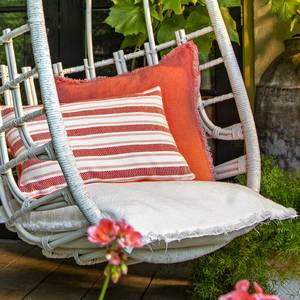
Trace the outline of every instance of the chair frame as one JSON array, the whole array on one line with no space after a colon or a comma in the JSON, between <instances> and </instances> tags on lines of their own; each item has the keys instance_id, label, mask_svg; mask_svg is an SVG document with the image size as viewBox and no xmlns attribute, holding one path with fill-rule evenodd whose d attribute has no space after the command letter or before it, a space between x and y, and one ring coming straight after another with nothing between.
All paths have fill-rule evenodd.
<instances>
[{"instance_id":1,"label":"chair frame","mask_svg":"<svg viewBox=\"0 0 300 300\"><path fill-rule=\"evenodd\" d=\"M90 198L86 190L85 185L75 164L75 159L69 144L60 108L54 79L54 75L64 76L68 74L84 71L87 79L94 79L96 75L96 69L105 66L115 64L118 75L127 72L126 62L135 58L145 56L149 65L159 64L158 52L214 31L222 57L201 65L201 70L211 68L224 62L232 88L231 93L205 100L199 94L199 112L208 137L223 140L244 140L246 152L244 156L214 167L215 177L219 180L246 173L248 187L259 193L261 175L260 166L260 155L256 130L252 113L244 83L219 7L217 0L206 0L207 7L211 21L211 25L186 35L183 29L175 32L175 39L159 45L155 45L148 0L143 0L148 37L148 42L144 44L144 49L125 55L122 50L115 52L113 58L94 62L92 35L92 0L86 0L86 13L87 57L84 61L83 65L64 69L61 63L52 65L46 31L42 0L27 0L28 23L13 30L6 29L0 37L0 45L5 46L7 65L1 65L0 70L2 81L0 92L4 94L5 104L14 106L16 119L4 125L0 115L0 156L1 160L0 169L0 191L3 208L2 214L9 229L16 231L21 239L41 247L45 253L68 248L68 244L86 236L86 228L59 233L50 233L36 234L25 229L21 221L21 217L33 211L40 210L51 210L76 204L90 225L95 224L101 219L101 212ZM36 200L24 197L15 181L12 170L19 164L35 156L40 159L57 160L62 170L68 186L61 190ZM131 257L135 260L156 263L185 261L203 255L201 248L194 247L190 249L171 249L167 252L159 250L150 254L146 249L131 253ZM241 122L226 128L221 128L215 125L207 116L205 109L208 106L234 98ZM13 39L30 31L35 62L35 67L22 67L22 74L18 74L13 44ZM41 146L36 146L26 128L26 122L45 114L51 135L51 142ZM16 126L26 148L26 153L12 159L9 158L9 153L5 138L5 130ZM104 250L91 248L84 250L74 249L73 255L78 264L96 263L102 261L104 257ZM28 105L34 105L38 104L35 82L39 80L43 109L33 113L24 115L20 90L20 84L24 84ZM17 202L17 208L11 204Z\"/></svg>"}]
</instances>

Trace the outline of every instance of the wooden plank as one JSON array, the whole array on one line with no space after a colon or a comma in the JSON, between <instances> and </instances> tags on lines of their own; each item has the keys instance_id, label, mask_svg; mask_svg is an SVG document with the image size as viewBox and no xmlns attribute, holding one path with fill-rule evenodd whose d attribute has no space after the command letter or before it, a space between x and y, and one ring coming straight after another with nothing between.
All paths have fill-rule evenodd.
<instances>
[{"instance_id":1,"label":"wooden plank","mask_svg":"<svg viewBox=\"0 0 300 300\"><path fill-rule=\"evenodd\" d=\"M151 282L153 276L157 271L158 266L156 265L143 263L138 265L133 266L129 266L129 273L127 276L123 276L120 281L116 284L111 284L108 290L106 295L106 299L113 300L120 300L118 299L127 300L141 300ZM87 300L92 300L97 299L100 292L101 285L101 281L99 279L94 285L82 299Z\"/></svg>"},{"instance_id":2,"label":"wooden plank","mask_svg":"<svg viewBox=\"0 0 300 300\"><path fill-rule=\"evenodd\" d=\"M99 266L77 266L73 260L70 260L61 265L53 272L30 293L23 299L37 300L42 299L44 300L59 299L69 300L81 299L100 277L100 270Z\"/></svg>"},{"instance_id":3,"label":"wooden plank","mask_svg":"<svg viewBox=\"0 0 300 300\"><path fill-rule=\"evenodd\" d=\"M56 260L50 260L43 257L39 248L24 244L20 241L8 242L0 242L0 299L9 300L28 299L26 300L77 299L83 299L88 300L97 299L101 286L100 274L103 272L104 264L93 266L77 266L73 260L64 261ZM171 265L144 264L129 266L129 274L121 279L119 283L115 285L111 284L105 299L137 300L142 299L149 300L188 299L188 291L189 284L186 278L190 277L191 267L191 263L187 263Z\"/></svg>"},{"instance_id":4,"label":"wooden plank","mask_svg":"<svg viewBox=\"0 0 300 300\"><path fill-rule=\"evenodd\" d=\"M63 262L56 260L51 260L44 258L39 248L35 247L28 252L23 256L19 257L13 262L5 267L0 269L0 300L13 300L22 299L44 280L52 272Z\"/></svg>"},{"instance_id":5,"label":"wooden plank","mask_svg":"<svg viewBox=\"0 0 300 300\"><path fill-rule=\"evenodd\" d=\"M116 285L111 284L108 290L107 289L106 299L115 300L121 299L124 300L137 300L141 299L144 293L145 289L149 286L151 279L150 277L137 276L133 275L127 275L122 278ZM81 298L85 300L90 300L97 299L100 293L101 281L97 281L93 288L89 290L88 294Z\"/></svg>"},{"instance_id":6,"label":"wooden plank","mask_svg":"<svg viewBox=\"0 0 300 300\"><path fill-rule=\"evenodd\" d=\"M13 263L20 257L24 255L28 252L34 247L30 245L28 245L20 241L4 240L0 240L0 269L8 267L9 265Z\"/></svg>"},{"instance_id":7,"label":"wooden plank","mask_svg":"<svg viewBox=\"0 0 300 300\"><path fill-rule=\"evenodd\" d=\"M186 262L182 263L167 265L161 265L154 277L152 281L143 298L143 300L179 300L190 299L188 292L190 285L187 279L191 276L193 262Z\"/></svg>"},{"instance_id":8,"label":"wooden plank","mask_svg":"<svg viewBox=\"0 0 300 300\"><path fill-rule=\"evenodd\" d=\"M193 271L193 266L195 265L195 261L187 261L187 262L172 264L161 265L156 274L155 273L155 278L168 279L184 279L191 278Z\"/></svg>"},{"instance_id":9,"label":"wooden plank","mask_svg":"<svg viewBox=\"0 0 300 300\"><path fill-rule=\"evenodd\" d=\"M188 281L183 279L166 279L154 278L151 283L151 284L144 297L143 296L143 300L181 300L190 299L190 297L187 292L187 291L189 287L190 286Z\"/></svg>"}]
</instances>

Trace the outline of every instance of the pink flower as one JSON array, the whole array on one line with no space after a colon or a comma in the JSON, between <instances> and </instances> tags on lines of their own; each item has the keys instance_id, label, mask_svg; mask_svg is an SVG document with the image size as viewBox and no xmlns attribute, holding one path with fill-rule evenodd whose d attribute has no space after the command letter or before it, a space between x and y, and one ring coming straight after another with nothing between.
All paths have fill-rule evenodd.
<instances>
[{"instance_id":1,"label":"pink flower","mask_svg":"<svg viewBox=\"0 0 300 300\"><path fill-rule=\"evenodd\" d=\"M88 238L90 242L98 244L102 246L106 246L106 259L109 261L104 271L106 278L104 283L105 291L108 285L110 278L114 284L115 283L118 282L121 276L127 274L128 270L126 263L128 257L124 251L124 248L138 248L143 246L142 241L142 236L139 232L135 231L133 227L126 223L124 219L118 222L108 219L102 219L97 226L92 226L88 228Z\"/></svg>"},{"instance_id":2,"label":"pink flower","mask_svg":"<svg viewBox=\"0 0 300 300\"><path fill-rule=\"evenodd\" d=\"M114 251L110 251L106 254L106 258L110 264L116 266L120 265L122 260L120 256L120 253Z\"/></svg>"},{"instance_id":3,"label":"pink flower","mask_svg":"<svg viewBox=\"0 0 300 300\"><path fill-rule=\"evenodd\" d=\"M250 296L248 292L248 291L250 284L248 280L242 280L238 282L237 282L235 286L235 291L219 297L219 300L251 300Z\"/></svg>"},{"instance_id":4,"label":"pink flower","mask_svg":"<svg viewBox=\"0 0 300 300\"><path fill-rule=\"evenodd\" d=\"M119 227L119 234L120 238L118 241L119 245L123 248L128 248L126 247L135 248L140 248L143 246L142 239L142 235L137 231L135 231L133 227L125 222L125 220L122 220L116 223Z\"/></svg>"},{"instance_id":5,"label":"pink flower","mask_svg":"<svg viewBox=\"0 0 300 300\"><path fill-rule=\"evenodd\" d=\"M88 232L88 238L90 242L100 244L104 246L110 243L114 240L116 239L118 232L118 226L117 226L115 221L108 219L101 219L98 226L93 226L89 227Z\"/></svg>"},{"instance_id":6,"label":"pink flower","mask_svg":"<svg viewBox=\"0 0 300 300\"><path fill-rule=\"evenodd\" d=\"M92 243L98 243L97 231L97 227L95 226L90 226L88 229L88 240Z\"/></svg>"},{"instance_id":7,"label":"pink flower","mask_svg":"<svg viewBox=\"0 0 300 300\"><path fill-rule=\"evenodd\" d=\"M260 287L258 283L254 282L254 288L256 292L255 294L250 295L248 291L250 284L248 280L242 280L238 282L237 282L235 286L235 291L219 297L219 300L280 300L279 297L271 295L265 295L262 288Z\"/></svg>"}]
</instances>

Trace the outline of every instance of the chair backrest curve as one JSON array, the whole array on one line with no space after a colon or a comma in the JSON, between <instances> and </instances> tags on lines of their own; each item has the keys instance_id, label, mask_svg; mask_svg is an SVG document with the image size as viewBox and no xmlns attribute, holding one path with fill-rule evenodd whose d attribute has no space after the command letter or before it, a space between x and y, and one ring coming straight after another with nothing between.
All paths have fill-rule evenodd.
<instances>
[{"instance_id":1,"label":"chair backrest curve","mask_svg":"<svg viewBox=\"0 0 300 300\"><path fill-rule=\"evenodd\" d=\"M54 78L54 74L64 76L74 73L85 71L87 78L94 78L98 68L110 65L115 65L117 72L121 74L128 71L126 66L127 62L138 57L146 57L148 65L159 64L159 57L158 53L162 50L176 46L214 31L222 56L201 65L201 70L210 69L224 62L232 88L232 92L205 100L199 94L199 110L206 133L212 138L223 140L245 140L246 155L214 167L216 179L220 180L240 174L247 173L247 186L258 192L260 187L260 156L257 136L252 113L240 70L223 20L217 0L205 0L212 25L187 34L183 29L174 33L174 40L159 44L155 44L151 21L150 9L148 0L143 0L147 30L149 39L142 50L126 54L121 50L114 53L112 58L100 61L94 61L92 35L92 0L86 0L86 23L88 56L82 65L64 69L61 62L52 66L46 32L42 0L27 0L28 23L13 30L7 29L0 38L0 46L5 46L7 61L7 65L0 65L2 84L0 91L4 95L5 103L14 107L15 119L4 124L0 115L0 171L2 179L0 185L5 194L2 199L4 209L10 219L9 223L13 224L22 215L40 207L53 209L76 204L89 223L96 224L101 217L101 212L90 199L76 165L73 153L70 147L60 109ZM12 171L17 165L33 157L44 160L58 160L68 187L37 200L27 199L18 187ZM217 127L208 117L204 108L217 103L235 98L241 122L225 128ZM22 73L18 74L13 44L13 39L29 31L31 33L33 52L36 66L34 68L26 67L22 68ZM26 122L45 114L51 135L51 142L37 146L32 140L26 128ZM19 232L23 238L50 249L52 243L55 247L85 234L84 228L72 233L72 237L62 234L55 235L50 239L33 237L18 223ZM17 128L24 145L26 151L14 159L10 159L5 138L4 131L13 127ZM30 105L37 104L37 94L34 80L39 80L43 109L24 115L20 86L24 82L25 91ZM15 199L21 206L21 210L16 210L10 204Z\"/></svg>"}]
</instances>

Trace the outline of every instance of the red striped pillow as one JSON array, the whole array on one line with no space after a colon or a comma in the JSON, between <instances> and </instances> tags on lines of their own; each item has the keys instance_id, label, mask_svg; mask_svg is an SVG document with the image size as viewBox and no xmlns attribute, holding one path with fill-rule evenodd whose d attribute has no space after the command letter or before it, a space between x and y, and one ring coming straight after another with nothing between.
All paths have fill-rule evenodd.
<instances>
[{"instance_id":1,"label":"red striped pillow","mask_svg":"<svg viewBox=\"0 0 300 300\"><path fill-rule=\"evenodd\" d=\"M77 166L85 183L106 182L123 182L149 180L193 180L195 176L190 170L186 161L178 151L176 144L170 132L164 113L160 88L158 87L142 93L126 97L65 104L60 105L71 147L75 156ZM42 161L33 159L23 163L19 169L19 187L26 196L37 198L48 194L66 186L59 164L53 161ZM45 117L40 117L28 123L27 127L33 140L38 145L44 144L50 140L50 135ZM20 155L25 149L17 129L13 128L6 132L6 137L8 144L15 156ZM14 118L13 108L2 107L3 122L7 122ZM40 106L26 106L23 112L28 113L40 109Z\"/></svg>"}]
</instances>

